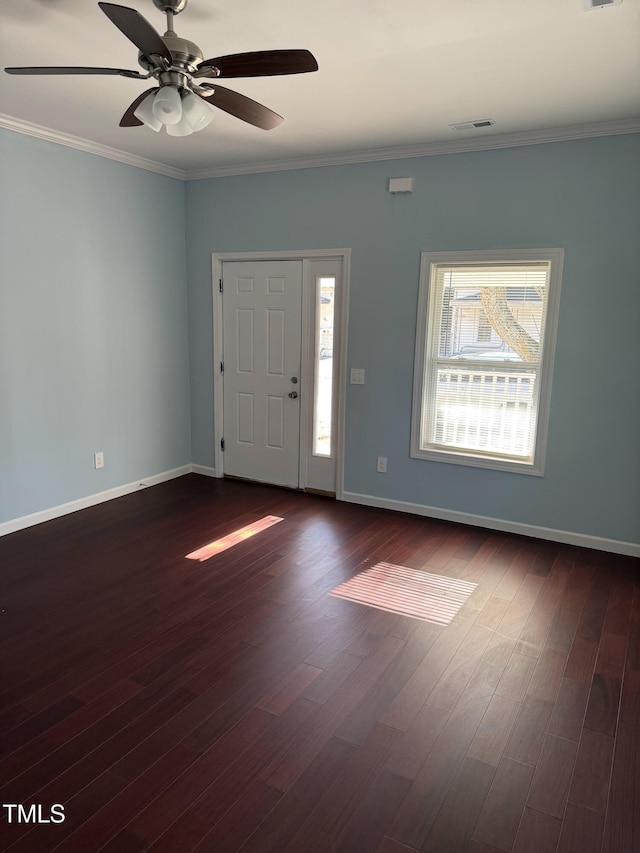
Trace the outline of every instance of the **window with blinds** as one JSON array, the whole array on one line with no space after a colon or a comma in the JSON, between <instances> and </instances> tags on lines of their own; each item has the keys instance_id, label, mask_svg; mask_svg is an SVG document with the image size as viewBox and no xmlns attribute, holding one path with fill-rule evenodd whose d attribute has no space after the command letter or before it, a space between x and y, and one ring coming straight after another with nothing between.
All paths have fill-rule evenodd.
<instances>
[{"instance_id":1,"label":"window with blinds","mask_svg":"<svg viewBox=\"0 0 640 853\"><path fill-rule=\"evenodd\" d=\"M463 253L423 253L418 314L412 429L412 456L542 475L543 470L562 257L561 249Z\"/></svg>"}]
</instances>

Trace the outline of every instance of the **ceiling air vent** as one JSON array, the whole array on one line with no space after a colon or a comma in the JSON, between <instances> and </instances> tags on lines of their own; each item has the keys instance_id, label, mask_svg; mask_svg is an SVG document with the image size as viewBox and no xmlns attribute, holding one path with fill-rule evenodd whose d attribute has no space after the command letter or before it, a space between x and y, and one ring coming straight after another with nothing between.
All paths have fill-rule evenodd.
<instances>
[{"instance_id":1,"label":"ceiling air vent","mask_svg":"<svg viewBox=\"0 0 640 853\"><path fill-rule=\"evenodd\" d=\"M458 131L471 130L486 128L495 125L495 121L491 119L484 119L480 120L466 122L448 125L452 128Z\"/></svg>"},{"instance_id":2,"label":"ceiling air vent","mask_svg":"<svg viewBox=\"0 0 640 853\"><path fill-rule=\"evenodd\" d=\"M583 0L585 8L588 11L596 9L600 9L615 5L620 5L624 0Z\"/></svg>"}]
</instances>

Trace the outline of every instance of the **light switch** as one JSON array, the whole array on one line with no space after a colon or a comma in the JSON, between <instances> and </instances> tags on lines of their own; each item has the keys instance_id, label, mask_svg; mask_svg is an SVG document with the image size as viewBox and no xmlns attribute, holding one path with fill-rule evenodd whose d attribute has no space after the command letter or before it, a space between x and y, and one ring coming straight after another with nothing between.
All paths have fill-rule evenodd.
<instances>
[{"instance_id":1,"label":"light switch","mask_svg":"<svg viewBox=\"0 0 640 853\"><path fill-rule=\"evenodd\" d=\"M350 376L350 380L351 384L359 384L363 385L365 382L365 369L361 368L351 368Z\"/></svg>"}]
</instances>

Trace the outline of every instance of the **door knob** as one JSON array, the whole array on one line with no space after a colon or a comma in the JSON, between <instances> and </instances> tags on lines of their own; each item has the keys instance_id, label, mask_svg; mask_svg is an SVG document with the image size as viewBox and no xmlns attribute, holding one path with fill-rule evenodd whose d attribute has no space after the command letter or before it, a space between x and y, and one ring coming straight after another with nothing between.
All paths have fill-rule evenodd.
<instances>
[{"instance_id":1,"label":"door knob","mask_svg":"<svg viewBox=\"0 0 640 853\"><path fill-rule=\"evenodd\" d=\"M296 391L292 391L288 393L289 398L295 399L298 398L298 392Z\"/></svg>"}]
</instances>

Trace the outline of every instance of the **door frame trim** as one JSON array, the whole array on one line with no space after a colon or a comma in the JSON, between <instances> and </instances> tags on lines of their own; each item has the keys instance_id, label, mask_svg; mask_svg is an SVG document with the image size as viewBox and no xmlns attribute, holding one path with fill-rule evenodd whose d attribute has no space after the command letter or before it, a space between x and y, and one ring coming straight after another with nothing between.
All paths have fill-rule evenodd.
<instances>
[{"instance_id":1,"label":"door frame trim","mask_svg":"<svg viewBox=\"0 0 640 853\"><path fill-rule=\"evenodd\" d=\"M213 361L214 389L214 445L215 477L224 477L224 456L219 440L223 433L224 413L223 388L219 366L223 359L223 304L218 282L222 277L223 263L237 261L254 261L301 260L303 264L303 307L310 287L310 261L319 259L328 260L333 259L341 261L342 269L341 291L338 305L340 318L338 326L340 341L337 376L338 380L336 399L337 409L337 430L335 446L336 478L336 499L342 500L344 491L344 460L345 412L347 375L348 321L351 248L336 249L288 250L283 251L219 252L212 253ZM301 437L307 434L308 424L301 417ZM303 308L303 323L308 323L308 317Z\"/></svg>"}]
</instances>

